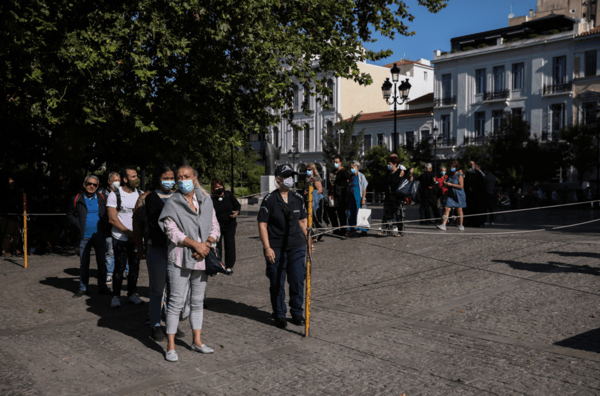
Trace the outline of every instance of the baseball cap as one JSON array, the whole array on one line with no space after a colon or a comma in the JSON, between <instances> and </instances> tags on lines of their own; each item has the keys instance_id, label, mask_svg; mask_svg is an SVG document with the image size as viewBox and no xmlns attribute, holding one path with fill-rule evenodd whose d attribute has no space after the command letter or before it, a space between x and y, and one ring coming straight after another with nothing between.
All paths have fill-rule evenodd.
<instances>
[{"instance_id":1,"label":"baseball cap","mask_svg":"<svg viewBox=\"0 0 600 396\"><path fill-rule=\"evenodd\" d=\"M277 166L277 167L275 171L275 176L278 177L288 177L297 174L289 164L284 164Z\"/></svg>"}]
</instances>

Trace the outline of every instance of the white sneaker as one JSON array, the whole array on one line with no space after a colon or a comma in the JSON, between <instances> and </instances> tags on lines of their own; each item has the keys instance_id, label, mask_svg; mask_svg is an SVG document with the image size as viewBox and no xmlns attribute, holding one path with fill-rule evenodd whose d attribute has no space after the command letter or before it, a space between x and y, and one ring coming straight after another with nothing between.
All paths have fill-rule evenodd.
<instances>
[{"instance_id":1,"label":"white sneaker","mask_svg":"<svg viewBox=\"0 0 600 396\"><path fill-rule=\"evenodd\" d=\"M446 231L446 225L442 224L438 224L436 227L441 230Z\"/></svg>"},{"instance_id":2,"label":"white sneaker","mask_svg":"<svg viewBox=\"0 0 600 396\"><path fill-rule=\"evenodd\" d=\"M171 350L167 352L165 357L167 361L173 362L177 362L178 360L178 356L176 351L175 350Z\"/></svg>"},{"instance_id":3,"label":"white sneaker","mask_svg":"<svg viewBox=\"0 0 600 396\"><path fill-rule=\"evenodd\" d=\"M111 284L113 279L111 275L108 275L106 281L107 284Z\"/></svg>"},{"instance_id":4,"label":"white sneaker","mask_svg":"<svg viewBox=\"0 0 600 396\"><path fill-rule=\"evenodd\" d=\"M129 302L135 304L135 305L139 305L144 303L144 301L140 299L137 295L138 294L132 294L132 295L128 297Z\"/></svg>"},{"instance_id":5,"label":"white sneaker","mask_svg":"<svg viewBox=\"0 0 600 396\"><path fill-rule=\"evenodd\" d=\"M464 231L464 226L463 225L459 225L458 228L459 231Z\"/></svg>"},{"instance_id":6,"label":"white sneaker","mask_svg":"<svg viewBox=\"0 0 600 396\"><path fill-rule=\"evenodd\" d=\"M113 296L111 300L111 308L120 308L121 306L120 297L116 296Z\"/></svg>"},{"instance_id":7,"label":"white sneaker","mask_svg":"<svg viewBox=\"0 0 600 396\"><path fill-rule=\"evenodd\" d=\"M487 222L484 223L485 226L489 226L491 224Z\"/></svg>"}]
</instances>

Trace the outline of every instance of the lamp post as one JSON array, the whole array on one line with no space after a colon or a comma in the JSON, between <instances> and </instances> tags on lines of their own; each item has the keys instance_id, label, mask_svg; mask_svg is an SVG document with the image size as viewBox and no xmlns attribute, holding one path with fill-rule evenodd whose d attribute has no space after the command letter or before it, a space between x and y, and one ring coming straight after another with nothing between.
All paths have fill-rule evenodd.
<instances>
[{"instance_id":1,"label":"lamp post","mask_svg":"<svg viewBox=\"0 0 600 396\"><path fill-rule=\"evenodd\" d=\"M438 135L439 128L435 127L434 126L433 130L433 134L428 140L429 143L434 145L434 173L437 174L437 151L438 141L440 140L441 136L442 135Z\"/></svg>"},{"instance_id":2,"label":"lamp post","mask_svg":"<svg viewBox=\"0 0 600 396\"><path fill-rule=\"evenodd\" d=\"M400 70L395 63L391 71L393 84L389 80L389 78L383 83L382 88L383 96L388 104L394 104L394 123L393 152L397 152L397 142L398 138L397 133L397 104L404 104L408 97L411 85L407 79L399 85L400 95L396 86L399 80ZM391 95L392 86L394 90L394 96Z\"/></svg>"},{"instance_id":3,"label":"lamp post","mask_svg":"<svg viewBox=\"0 0 600 396\"><path fill-rule=\"evenodd\" d=\"M299 155L299 153L298 149L296 145L292 145L292 150L291 148L288 152L288 158L292 161L294 172L295 170L295 162Z\"/></svg>"},{"instance_id":4,"label":"lamp post","mask_svg":"<svg viewBox=\"0 0 600 396\"><path fill-rule=\"evenodd\" d=\"M341 155L341 134L344 134L344 129L339 129L338 132L338 155L342 156Z\"/></svg>"}]
</instances>

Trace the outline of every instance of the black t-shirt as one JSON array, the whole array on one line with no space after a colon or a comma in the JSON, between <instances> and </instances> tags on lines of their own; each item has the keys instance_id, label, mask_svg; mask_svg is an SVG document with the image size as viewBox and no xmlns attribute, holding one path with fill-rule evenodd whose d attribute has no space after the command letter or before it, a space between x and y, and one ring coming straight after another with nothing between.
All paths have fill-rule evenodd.
<instances>
[{"instance_id":1,"label":"black t-shirt","mask_svg":"<svg viewBox=\"0 0 600 396\"><path fill-rule=\"evenodd\" d=\"M267 223L267 228L270 246L271 248L285 250L293 249L301 247L306 244L306 240L298 221L308 218L306 212L303 199L300 194L290 191L288 193L288 204L285 203L279 191L275 190L267 195L263 200L258 216L258 222ZM283 210L287 206L293 215L293 220L289 221Z\"/></svg>"},{"instance_id":2,"label":"black t-shirt","mask_svg":"<svg viewBox=\"0 0 600 396\"><path fill-rule=\"evenodd\" d=\"M330 190L330 194L333 194L335 200L339 202L345 202L347 198L348 185L348 181L350 178L350 176L346 170L347 169L343 169L335 173L334 185L332 186L332 190Z\"/></svg>"},{"instance_id":3,"label":"black t-shirt","mask_svg":"<svg viewBox=\"0 0 600 396\"><path fill-rule=\"evenodd\" d=\"M400 176L403 170L397 169L397 171L393 173L388 173L386 176L386 182L385 186L386 190L386 199L392 199L392 198L400 185L401 181L403 180Z\"/></svg>"},{"instance_id":4,"label":"black t-shirt","mask_svg":"<svg viewBox=\"0 0 600 396\"><path fill-rule=\"evenodd\" d=\"M435 176L433 172L429 171L425 171L420 175L419 180L421 187L421 193L423 194L427 192L428 191L432 191L429 187L435 186Z\"/></svg>"},{"instance_id":5,"label":"black t-shirt","mask_svg":"<svg viewBox=\"0 0 600 396\"><path fill-rule=\"evenodd\" d=\"M152 242L152 246L157 247L164 247L168 246L168 239L158 224L159 217L164 207L164 202L154 190L145 198L145 208L148 220L148 228L149 238Z\"/></svg>"},{"instance_id":6,"label":"black t-shirt","mask_svg":"<svg viewBox=\"0 0 600 396\"><path fill-rule=\"evenodd\" d=\"M231 219L232 212L241 210L241 206L239 202L235 197L230 191L225 191L223 196L219 197L211 196L215 213L221 229L227 229L237 224L235 218Z\"/></svg>"}]
</instances>

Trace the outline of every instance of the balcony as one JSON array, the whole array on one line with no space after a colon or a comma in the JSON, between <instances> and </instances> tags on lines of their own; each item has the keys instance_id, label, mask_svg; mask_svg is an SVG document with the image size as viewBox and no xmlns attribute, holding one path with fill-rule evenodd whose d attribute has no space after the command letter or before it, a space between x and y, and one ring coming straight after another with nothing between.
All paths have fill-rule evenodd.
<instances>
[{"instance_id":1,"label":"balcony","mask_svg":"<svg viewBox=\"0 0 600 396\"><path fill-rule=\"evenodd\" d=\"M483 145L481 144L485 143L485 136L478 136L474 137L464 137L464 141L463 145Z\"/></svg>"},{"instance_id":2,"label":"balcony","mask_svg":"<svg viewBox=\"0 0 600 396\"><path fill-rule=\"evenodd\" d=\"M543 131L541 135L541 140L545 142L552 141L559 141L560 139L560 133L558 132L551 132Z\"/></svg>"},{"instance_id":3,"label":"balcony","mask_svg":"<svg viewBox=\"0 0 600 396\"><path fill-rule=\"evenodd\" d=\"M484 102L497 101L502 101L509 98L510 96L510 90L506 89L504 90L498 90L489 92L485 92L483 95L483 100Z\"/></svg>"},{"instance_id":4,"label":"balcony","mask_svg":"<svg viewBox=\"0 0 600 396\"><path fill-rule=\"evenodd\" d=\"M439 99L439 98L434 100L435 104L435 107L456 106L456 96L451 96L453 97L447 97Z\"/></svg>"},{"instance_id":5,"label":"balcony","mask_svg":"<svg viewBox=\"0 0 600 396\"><path fill-rule=\"evenodd\" d=\"M442 147L446 147L455 146L456 144L456 138L454 137L448 137L440 140L441 144Z\"/></svg>"},{"instance_id":6,"label":"balcony","mask_svg":"<svg viewBox=\"0 0 600 396\"><path fill-rule=\"evenodd\" d=\"M572 94L572 81L568 82L549 85L544 85L543 94L545 96L551 95Z\"/></svg>"}]
</instances>

